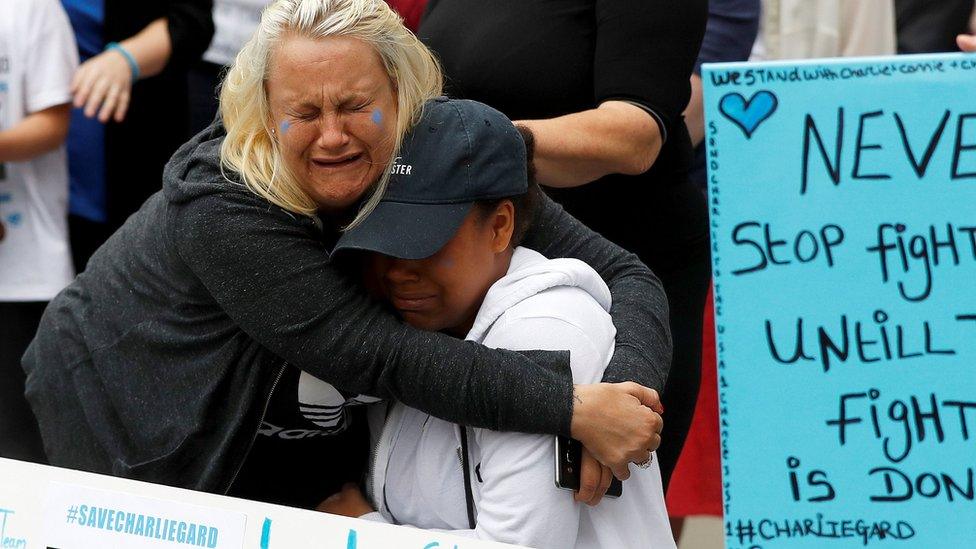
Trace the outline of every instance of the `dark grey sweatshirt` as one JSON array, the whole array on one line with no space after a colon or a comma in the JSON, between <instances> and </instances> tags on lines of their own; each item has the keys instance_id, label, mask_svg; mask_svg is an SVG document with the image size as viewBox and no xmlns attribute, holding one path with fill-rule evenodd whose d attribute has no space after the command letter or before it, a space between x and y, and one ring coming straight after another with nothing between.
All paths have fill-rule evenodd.
<instances>
[{"instance_id":1,"label":"dark grey sweatshirt","mask_svg":"<svg viewBox=\"0 0 976 549\"><path fill-rule=\"evenodd\" d=\"M51 464L213 492L224 492L233 481L259 428L268 400L287 363L348 392L392 397L447 421L499 430L568 434L572 411L572 386L566 353L513 353L410 328L369 298L357 284L332 265L323 232L312 219L288 213L222 176L218 160L223 129L215 125L182 147L167 166L162 191L152 196L92 258L86 271L51 302L25 358L28 397L37 416ZM523 245L551 257L576 257L592 265L610 285L613 301L612 317L617 328L616 352L605 376L608 381L632 380L661 390L671 361L667 303L660 283L639 260L583 226L548 199Z\"/></svg>"}]
</instances>

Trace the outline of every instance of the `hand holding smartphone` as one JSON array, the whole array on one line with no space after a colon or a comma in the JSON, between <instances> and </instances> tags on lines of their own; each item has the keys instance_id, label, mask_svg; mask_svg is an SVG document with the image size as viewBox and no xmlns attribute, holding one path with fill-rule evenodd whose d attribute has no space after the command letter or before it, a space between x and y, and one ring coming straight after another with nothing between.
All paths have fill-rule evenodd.
<instances>
[{"instance_id":1,"label":"hand holding smartphone","mask_svg":"<svg viewBox=\"0 0 976 549\"><path fill-rule=\"evenodd\" d=\"M580 469L582 461L582 444L577 440L558 435L555 439L555 484L559 488L575 491L579 491L580 485ZM622 482L614 477L605 496L615 498L620 497L622 493Z\"/></svg>"}]
</instances>

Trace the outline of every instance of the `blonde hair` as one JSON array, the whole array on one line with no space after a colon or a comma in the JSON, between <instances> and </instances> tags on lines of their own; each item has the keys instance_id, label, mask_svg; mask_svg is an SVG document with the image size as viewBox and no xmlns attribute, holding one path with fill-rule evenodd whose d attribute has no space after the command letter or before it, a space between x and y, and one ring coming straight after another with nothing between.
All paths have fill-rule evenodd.
<instances>
[{"instance_id":1,"label":"blonde hair","mask_svg":"<svg viewBox=\"0 0 976 549\"><path fill-rule=\"evenodd\" d=\"M419 118L425 101L441 94L443 81L441 69L431 52L405 27L397 14L382 0L276 0L264 10L259 27L237 56L222 85L220 95L220 110L226 132L221 148L221 167L236 171L250 190L274 204L293 213L310 216L315 214L317 206L283 164L276 140L272 137L273 127L265 86L273 52L287 34L291 33L314 39L338 36L357 38L371 45L379 55L392 82L397 96L397 111L393 152L389 160L390 166L397 155L404 136ZM390 177L390 170L385 168L380 179L348 228L355 226L373 210L382 197Z\"/></svg>"}]
</instances>

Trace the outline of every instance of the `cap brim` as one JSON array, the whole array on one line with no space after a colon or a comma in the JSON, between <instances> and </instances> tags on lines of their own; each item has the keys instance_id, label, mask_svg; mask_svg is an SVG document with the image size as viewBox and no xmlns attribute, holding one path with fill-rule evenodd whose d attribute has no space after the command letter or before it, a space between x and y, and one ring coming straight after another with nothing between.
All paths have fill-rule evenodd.
<instances>
[{"instance_id":1,"label":"cap brim","mask_svg":"<svg viewBox=\"0 0 976 549\"><path fill-rule=\"evenodd\" d=\"M474 203L444 204L414 204L384 201L380 203L359 225L345 232L338 241L333 251L356 250L371 251L402 259L424 259L437 253L457 232Z\"/></svg>"}]
</instances>

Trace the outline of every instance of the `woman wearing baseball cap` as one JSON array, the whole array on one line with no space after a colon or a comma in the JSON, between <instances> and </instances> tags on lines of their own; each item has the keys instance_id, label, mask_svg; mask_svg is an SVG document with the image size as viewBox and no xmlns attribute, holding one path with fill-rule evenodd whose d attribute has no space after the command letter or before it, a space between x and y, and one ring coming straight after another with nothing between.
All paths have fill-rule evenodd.
<instances>
[{"instance_id":1,"label":"woman wearing baseball cap","mask_svg":"<svg viewBox=\"0 0 976 549\"><path fill-rule=\"evenodd\" d=\"M542 193L527 172L532 146L500 112L478 102L440 99L429 102L417 127L405 141L388 191L368 219L339 238L334 254L344 258L355 249L363 262L368 286L413 327L445 333L494 348L568 350L575 383L591 383L601 379L613 353L615 330L609 313L613 299L607 285L591 267L576 259L548 259L532 249L532 240L522 241ZM635 467L620 496L593 507L581 506L554 485L556 453L552 436L502 432L456 425L400 403L374 407L374 460L370 467L369 502L352 486L323 504L322 510L431 529L444 529L479 538L543 548L675 547L665 509L660 470L652 458Z\"/></svg>"}]
</instances>

